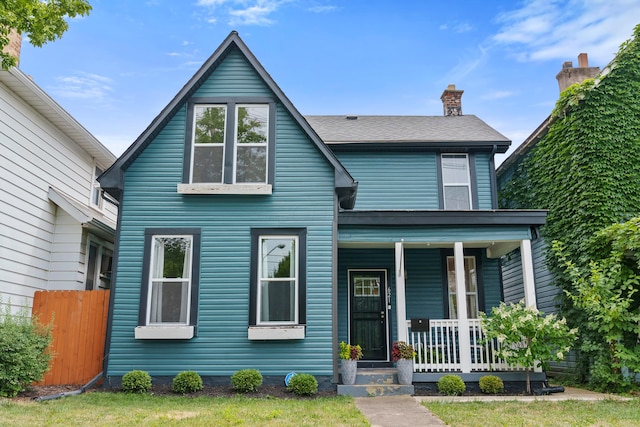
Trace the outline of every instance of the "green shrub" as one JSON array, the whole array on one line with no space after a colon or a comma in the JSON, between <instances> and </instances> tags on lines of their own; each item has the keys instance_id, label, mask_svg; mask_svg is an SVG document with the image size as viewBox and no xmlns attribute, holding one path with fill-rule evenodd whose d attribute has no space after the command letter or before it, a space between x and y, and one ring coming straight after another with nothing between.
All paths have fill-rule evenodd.
<instances>
[{"instance_id":1,"label":"green shrub","mask_svg":"<svg viewBox=\"0 0 640 427\"><path fill-rule=\"evenodd\" d=\"M37 319L28 317L26 310L22 310L16 314L10 314L11 306L7 305L4 313L0 313L0 396L13 397L33 382L41 380L49 368L52 355L48 349L52 339L52 323L44 326L38 323Z\"/></svg>"},{"instance_id":2,"label":"green shrub","mask_svg":"<svg viewBox=\"0 0 640 427\"><path fill-rule=\"evenodd\" d=\"M313 375L304 373L300 373L295 375L290 379L287 387L289 391L291 391L297 395L302 396L310 396L316 394L318 389L318 385L317 381Z\"/></svg>"},{"instance_id":3,"label":"green shrub","mask_svg":"<svg viewBox=\"0 0 640 427\"><path fill-rule=\"evenodd\" d=\"M122 388L124 392L131 393L143 393L147 392L151 390L151 379L150 375L146 372L141 370L134 370L125 374L122 378Z\"/></svg>"},{"instance_id":4,"label":"green shrub","mask_svg":"<svg viewBox=\"0 0 640 427\"><path fill-rule=\"evenodd\" d=\"M499 377L492 375L488 375L480 378L479 383L480 390L484 393L489 394L496 394L504 392L504 386L503 381Z\"/></svg>"},{"instance_id":5,"label":"green shrub","mask_svg":"<svg viewBox=\"0 0 640 427\"><path fill-rule=\"evenodd\" d=\"M174 392L182 394L192 393L203 389L203 383L202 379L198 373L193 371L183 371L178 374L173 378L172 389Z\"/></svg>"},{"instance_id":6,"label":"green shrub","mask_svg":"<svg viewBox=\"0 0 640 427\"><path fill-rule=\"evenodd\" d=\"M263 378L260 372L256 369L245 369L235 372L231 377L231 382L233 389L237 391L242 393L246 393L256 391L258 387L262 384Z\"/></svg>"},{"instance_id":7,"label":"green shrub","mask_svg":"<svg viewBox=\"0 0 640 427\"><path fill-rule=\"evenodd\" d=\"M439 379L438 384L438 390L441 394L449 396L455 396L460 395L466 390L466 386L464 382L459 375L445 375Z\"/></svg>"}]
</instances>

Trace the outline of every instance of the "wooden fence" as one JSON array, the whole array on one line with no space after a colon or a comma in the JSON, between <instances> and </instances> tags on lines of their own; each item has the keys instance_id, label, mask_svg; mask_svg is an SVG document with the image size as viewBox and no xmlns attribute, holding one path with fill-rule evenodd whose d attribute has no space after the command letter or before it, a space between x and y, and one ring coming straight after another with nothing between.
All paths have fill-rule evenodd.
<instances>
[{"instance_id":1,"label":"wooden fence","mask_svg":"<svg viewBox=\"0 0 640 427\"><path fill-rule=\"evenodd\" d=\"M38 318L41 323L48 323L53 318L53 341L51 347L54 356L49 370L39 385L85 384L102 371L107 319L109 303L109 291L99 290L91 291L37 291L34 296L32 314Z\"/></svg>"}]
</instances>

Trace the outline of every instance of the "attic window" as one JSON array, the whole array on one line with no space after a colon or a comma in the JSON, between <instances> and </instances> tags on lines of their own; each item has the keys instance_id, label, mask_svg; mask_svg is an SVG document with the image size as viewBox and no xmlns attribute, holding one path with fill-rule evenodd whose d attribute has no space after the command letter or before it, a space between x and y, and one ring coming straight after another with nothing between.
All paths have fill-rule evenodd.
<instances>
[{"instance_id":1,"label":"attic window","mask_svg":"<svg viewBox=\"0 0 640 427\"><path fill-rule=\"evenodd\" d=\"M183 183L178 185L178 192L183 193L214 194L271 194L271 186L273 179L273 156L275 133L275 104L269 99L251 99L241 103L241 99L224 102L219 98L195 99L189 106L187 140L185 146L185 170L183 174Z\"/></svg>"}]
</instances>

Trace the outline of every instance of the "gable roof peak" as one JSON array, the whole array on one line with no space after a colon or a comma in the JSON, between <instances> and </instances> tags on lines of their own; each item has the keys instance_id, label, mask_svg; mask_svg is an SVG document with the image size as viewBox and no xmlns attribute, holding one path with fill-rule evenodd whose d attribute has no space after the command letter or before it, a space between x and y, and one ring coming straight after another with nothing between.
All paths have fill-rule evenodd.
<instances>
[{"instance_id":1,"label":"gable roof peak","mask_svg":"<svg viewBox=\"0 0 640 427\"><path fill-rule=\"evenodd\" d=\"M110 194L118 200L124 186L124 172L129 166L183 106L196 91L211 75L224 60L232 49L238 49L253 69L291 116L304 131L335 170L336 191L341 190L344 194L345 203L340 205L346 209L352 209L357 187L357 183L349 173L296 108L264 68L240 37L237 31L232 30L220 45L169 103L133 143L99 179L100 185Z\"/></svg>"}]
</instances>

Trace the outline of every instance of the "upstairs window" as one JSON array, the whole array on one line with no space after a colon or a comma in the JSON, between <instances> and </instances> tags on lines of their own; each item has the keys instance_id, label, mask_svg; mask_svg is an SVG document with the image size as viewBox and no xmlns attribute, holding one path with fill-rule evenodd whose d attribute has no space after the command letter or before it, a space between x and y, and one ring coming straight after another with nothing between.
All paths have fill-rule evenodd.
<instances>
[{"instance_id":1,"label":"upstairs window","mask_svg":"<svg viewBox=\"0 0 640 427\"><path fill-rule=\"evenodd\" d=\"M196 105L194 109L194 125L192 171L192 182L197 183L203 182L210 183L223 183L225 136L226 122L226 106L222 105Z\"/></svg>"},{"instance_id":2,"label":"upstairs window","mask_svg":"<svg viewBox=\"0 0 640 427\"><path fill-rule=\"evenodd\" d=\"M441 164L443 191L444 207L445 210L467 210L471 209L471 190L468 155L464 154L441 154Z\"/></svg>"},{"instance_id":3,"label":"upstairs window","mask_svg":"<svg viewBox=\"0 0 640 427\"><path fill-rule=\"evenodd\" d=\"M97 179L103 172L101 168L95 165L92 183L91 204L99 209L102 209L103 192Z\"/></svg>"},{"instance_id":4,"label":"upstairs window","mask_svg":"<svg viewBox=\"0 0 640 427\"><path fill-rule=\"evenodd\" d=\"M238 191L250 193L254 190L270 194L273 169L272 154L274 139L275 104L267 99L249 102L203 102L207 100L216 100L216 98L195 99L190 105L190 142L187 152L189 161L185 165L184 184L179 185L178 190L184 193L211 192L231 192ZM238 185L235 189L229 187ZM244 186L242 191L237 189Z\"/></svg>"}]
</instances>

